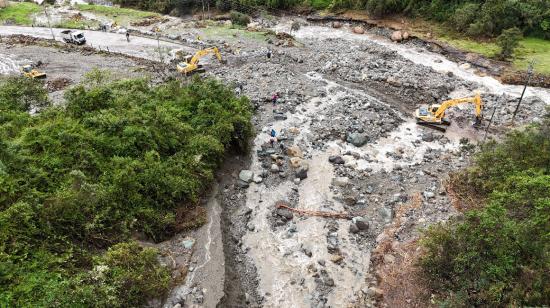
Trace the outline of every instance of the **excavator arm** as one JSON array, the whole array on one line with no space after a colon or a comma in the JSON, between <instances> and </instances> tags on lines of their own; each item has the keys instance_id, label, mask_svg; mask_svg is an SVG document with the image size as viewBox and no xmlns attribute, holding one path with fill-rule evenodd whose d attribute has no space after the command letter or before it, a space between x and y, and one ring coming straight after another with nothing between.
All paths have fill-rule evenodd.
<instances>
[{"instance_id":1,"label":"excavator arm","mask_svg":"<svg viewBox=\"0 0 550 308\"><path fill-rule=\"evenodd\" d=\"M476 116L478 119L481 115L482 109L483 109L483 105L480 94L476 94L476 96L457 99L448 100L442 103L439 108L435 111L435 114L434 114L437 119L441 119L444 116L446 109L450 108L450 107L465 103L471 103L475 104L475 110Z\"/></svg>"},{"instance_id":2,"label":"excavator arm","mask_svg":"<svg viewBox=\"0 0 550 308\"><path fill-rule=\"evenodd\" d=\"M189 63L195 65L199 62L200 58L210 53L214 53L217 58L220 62L222 62L222 58L220 53L217 47L212 47L214 48L209 48L197 51L190 61Z\"/></svg>"}]
</instances>

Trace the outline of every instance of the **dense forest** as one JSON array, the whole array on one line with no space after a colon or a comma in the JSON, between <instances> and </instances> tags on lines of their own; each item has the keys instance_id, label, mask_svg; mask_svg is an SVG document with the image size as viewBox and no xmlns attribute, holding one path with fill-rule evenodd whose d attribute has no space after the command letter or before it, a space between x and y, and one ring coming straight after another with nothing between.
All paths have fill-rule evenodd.
<instances>
[{"instance_id":1,"label":"dense forest","mask_svg":"<svg viewBox=\"0 0 550 308\"><path fill-rule=\"evenodd\" d=\"M283 0L212 0L208 1L196 0L163 0L159 1L145 0L116 0L115 2L124 6L166 13L174 12L189 13L194 8L201 8L203 4L223 10L244 10L244 13L251 14L256 6L277 9L291 9L298 6L309 6L319 9L329 9L333 10L348 9L366 10L374 16L379 17L395 14L403 14L415 17L420 17L449 24L454 29L465 34L476 37L495 37L501 34L505 29L518 28L526 35L550 39L550 1L544 0L455 0L451 1L439 0Z\"/></svg>"},{"instance_id":2,"label":"dense forest","mask_svg":"<svg viewBox=\"0 0 550 308\"><path fill-rule=\"evenodd\" d=\"M445 224L435 226L428 230L423 240L423 245L426 252L420 263L429 286L440 294L445 307L502 307L545 306L550 302L550 107L543 123L510 133L501 143L491 142L484 144L472 166L454 175L451 179L451 188L470 206L465 215Z\"/></svg>"},{"instance_id":3,"label":"dense forest","mask_svg":"<svg viewBox=\"0 0 550 308\"><path fill-rule=\"evenodd\" d=\"M93 70L84 82L66 91L64 106L51 106L41 82L15 77L0 80L0 303L13 307L91 306L104 307L124 307L142 305L148 298L161 296L169 288L170 278L168 271L157 263L156 250L143 248L131 240L137 236L158 241L195 222L183 220L182 213L197 205L200 195L209 184L226 151L244 149L251 132L249 101L243 97L235 97L232 90L213 80L195 80L184 86L176 82L153 86L143 79L111 81L107 73Z\"/></svg>"}]
</instances>

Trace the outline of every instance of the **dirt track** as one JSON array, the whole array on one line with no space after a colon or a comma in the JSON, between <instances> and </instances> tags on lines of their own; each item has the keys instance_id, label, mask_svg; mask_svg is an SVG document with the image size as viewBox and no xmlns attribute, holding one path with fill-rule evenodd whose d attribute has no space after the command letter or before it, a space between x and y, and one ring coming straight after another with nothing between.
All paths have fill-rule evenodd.
<instances>
[{"instance_id":1,"label":"dirt track","mask_svg":"<svg viewBox=\"0 0 550 308\"><path fill-rule=\"evenodd\" d=\"M170 59L169 54L172 50L182 48L182 45L162 41L158 42L157 40L149 38L133 36L130 37L130 41L128 43L124 34L86 30L82 30L87 41L86 45L99 49L122 53L151 60L159 61L158 44L160 43L162 53L164 53L163 58L167 61ZM10 35L19 34L48 39L52 39L52 35L49 28L10 26L2 26L0 29L0 35ZM60 32L64 29L57 29L53 28L54 34L57 41L61 41L61 36Z\"/></svg>"}]
</instances>

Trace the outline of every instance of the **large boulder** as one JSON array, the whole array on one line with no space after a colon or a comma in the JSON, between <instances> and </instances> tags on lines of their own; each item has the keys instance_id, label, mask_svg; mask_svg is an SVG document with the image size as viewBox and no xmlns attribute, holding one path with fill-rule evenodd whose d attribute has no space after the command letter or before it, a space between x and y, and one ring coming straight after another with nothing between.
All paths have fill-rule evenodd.
<instances>
[{"instance_id":1,"label":"large boulder","mask_svg":"<svg viewBox=\"0 0 550 308\"><path fill-rule=\"evenodd\" d=\"M368 222L366 221L365 220L363 217L357 216L352 219L352 223L356 225L357 229L363 231L368 230L369 226Z\"/></svg>"},{"instance_id":2,"label":"large boulder","mask_svg":"<svg viewBox=\"0 0 550 308\"><path fill-rule=\"evenodd\" d=\"M348 186L350 183L350 181L348 177L337 177L333 179L333 183L335 186L344 187Z\"/></svg>"},{"instance_id":3,"label":"large boulder","mask_svg":"<svg viewBox=\"0 0 550 308\"><path fill-rule=\"evenodd\" d=\"M293 219L293 213L289 209L283 208L279 208L276 210L276 214L281 217L287 220L289 220Z\"/></svg>"},{"instance_id":4,"label":"large boulder","mask_svg":"<svg viewBox=\"0 0 550 308\"><path fill-rule=\"evenodd\" d=\"M307 174L308 170L309 169L307 164L301 164L301 166L300 167L296 169L295 176L301 180L307 178Z\"/></svg>"},{"instance_id":5,"label":"large boulder","mask_svg":"<svg viewBox=\"0 0 550 308\"><path fill-rule=\"evenodd\" d=\"M360 26L356 26L352 28L353 33L358 34L364 34L365 32L364 28Z\"/></svg>"},{"instance_id":6,"label":"large boulder","mask_svg":"<svg viewBox=\"0 0 550 308\"><path fill-rule=\"evenodd\" d=\"M333 23L332 21L332 27L335 28L340 28L342 27L342 23L338 21L334 21Z\"/></svg>"},{"instance_id":7,"label":"large boulder","mask_svg":"<svg viewBox=\"0 0 550 308\"><path fill-rule=\"evenodd\" d=\"M291 157L296 157L303 158L303 153L301 149L297 146L295 145L287 148L287 154Z\"/></svg>"},{"instance_id":8,"label":"large boulder","mask_svg":"<svg viewBox=\"0 0 550 308\"><path fill-rule=\"evenodd\" d=\"M360 147L367 143L367 138L365 135L357 133L349 133L346 140L349 144L350 143L357 147Z\"/></svg>"},{"instance_id":9,"label":"large boulder","mask_svg":"<svg viewBox=\"0 0 550 308\"><path fill-rule=\"evenodd\" d=\"M302 164L302 159L298 157L293 157L291 158L290 159L290 164L293 168L297 168L301 166Z\"/></svg>"},{"instance_id":10,"label":"large boulder","mask_svg":"<svg viewBox=\"0 0 550 308\"><path fill-rule=\"evenodd\" d=\"M400 31L394 31L391 35L391 37L390 37L392 41L399 42L403 40L404 39L403 37L403 33Z\"/></svg>"},{"instance_id":11,"label":"large boulder","mask_svg":"<svg viewBox=\"0 0 550 308\"><path fill-rule=\"evenodd\" d=\"M254 173L250 170L242 170L239 174L239 179L244 182L248 183L252 182L252 181L254 177Z\"/></svg>"},{"instance_id":12,"label":"large boulder","mask_svg":"<svg viewBox=\"0 0 550 308\"><path fill-rule=\"evenodd\" d=\"M341 156L337 155L334 155L329 157L329 162L331 162L333 164L338 164L336 165L344 164L345 162L343 158Z\"/></svg>"}]
</instances>

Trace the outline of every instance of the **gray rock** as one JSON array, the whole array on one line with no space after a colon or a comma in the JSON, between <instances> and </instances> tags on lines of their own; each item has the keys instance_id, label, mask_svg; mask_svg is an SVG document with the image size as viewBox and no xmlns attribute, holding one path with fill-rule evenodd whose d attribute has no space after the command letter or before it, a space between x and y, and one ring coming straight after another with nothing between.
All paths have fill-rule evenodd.
<instances>
[{"instance_id":1,"label":"gray rock","mask_svg":"<svg viewBox=\"0 0 550 308\"><path fill-rule=\"evenodd\" d=\"M329 162L333 163L334 164L343 164L345 163L344 159L340 156L334 155L335 156L330 156L329 158Z\"/></svg>"},{"instance_id":2,"label":"gray rock","mask_svg":"<svg viewBox=\"0 0 550 308\"><path fill-rule=\"evenodd\" d=\"M336 286L335 285L334 281L333 279L329 277L330 278L325 279L324 284L330 287Z\"/></svg>"},{"instance_id":3,"label":"gray rock","mask_svg":"<svg viewBox=\"0 0 550 308\"><path fill-rule=\"evenodd\" d=\"M348 177L337 177L333 179L333 184L340 187L344 187L348 185L350 181Z\"/></svg>"},{"instance_id":4,"label":"gray rock","mask_svg":"<svg viewBox=\"0 0 550 308\"><path fill-rule=\"evenodd\" d=\"M351 225L350 223L349 232L354 234L359 232L360 231L356 224L352 223Z\"/></svg>"},{"instance_id":5,"label":"gray rock","mask_svg":"<svg viewBox=\"0 0 550 308\"><path fill-rule=\"evenodd\" d=\"M391 222L392 218L393 220L394 213L393 209L384 207L383 207L378 210L383 220L387 223Z\"/></svg>"},{"instance_id":6,"label":"gray rock","mask_svg":"<svg viewBox=\"0 0 550 308\"><path fill-rule=\"evenodd\" d=\"M272 164L270 170L275 173L275 172L279 172L280 170L279 166L276 164Z\"/></svg>"},{"instance_id":7,"label":"gray rock","mask_svg":"<svg viewBox=\"0 0 550 308\"><path fill-rule=\"evenodd\" d=\"M426 199L430 199L435 197L435 194L433 192L429 191L424 191L423 194L425 198Z\"/></svg>"},{"instance_id":8,"label":"gray rock","mask_svg":"<svg viewBox=\"0 0 550 308\"><path fill-rule=\"evenodd\" d=\"M240 180L245 182L248 183L252 182L252 181L254 177L254 173L250 170L242 170L239 174L239 178Z\"/></svg>"},{"instance_id":9,"label":"gray rock","mask_svg":"<svg viewBox=\"0 0 550 308\"><path fill-rule=\"evenodd\" d=\"M287 118L287 116L285 114L281 113L275 113L274 115L274 119L277 120L286 120Z\"/></svg>"},{"instance_id":10,"label":"gray rock","mask_svg":"<svg viewBox=\"0 0 550 308\"><path fill-rule=\"evenodd\" d=\"M422 140L426 142L430 142L434 141L434 137L433 133L429 132L427 132L422 135Z\"/></svg>"},{"instance_id":11,"label":"gray rock","mask_svg":"<svg viewBox=\"0 0 550 308\"><path fill-rule=\"evenodd\" d=\"M352 222L359 230L363 231L368 230L369 226L368 222L363 219L365 218L358 216L352 218Z\"/></svg>"},{"instance_id":12,"label":"gray rock","mask_svg":"<svg viewBox=\"0 0 550 308\"><path fill-rule=\"evenodd\" d=\"M278 208L276 211L276 213L277 215L282 217L288 220L291 220L293 218L293 214L290 210L283 208Z\"/></svg>"},{"instance_id":13,"label":"gray rock","mask_svg":"<svg viewBox=\"0 0 550 308\"><path fill-rule=\"evenodd\" d=\"M262 177L258 175L254 175L253 178L253 182L257 183L258 184L262 182L263 180L263 178Z\"/></svg>"},{"instance_id":14,"label":"gray rock","mask_svg":"<svg viewBox=\"0 0 550 308\"><path fill-rule=\"evenodd\" d=\"M347 142L352 144L357 147L360 147L367 143L368 140L366 136L362 134L356 133L351 133L350 135L349 133L346 139Z\"/></svg>"},{"instance_id":15,"label":"gray rock","mask_svg":"<svg viewBox=\"0 0 550 308\"><path fill-rule=\"evenodd\" d=\"M300 166L296 171L295 176L296 174L296 178L300 178L298 179L302 180L306 178L307 178L308 167L306 166Z\"/></svg>"},{"instance_id":16,"label":"gray rock","mask_svg":"<svg viewBox=\"0 0 550 308\"><path fill-rule=\"evenodd\" d=\"M247 188L249 187L249 183L241 180L239 180L241 179L237 180L237 185L241 188Z\"/></svg>"},{"instance_id":17,"label":"gray rock","mask_svg":"<svg viewBox=\"0 0 550 308\"><path fill-rule=\"evenodd\" d=\"M306 256L311 257L312 257L312 251L308 248L304 247L303 249L302 247L302 251Z\"/></svg>"}]
</instances>

